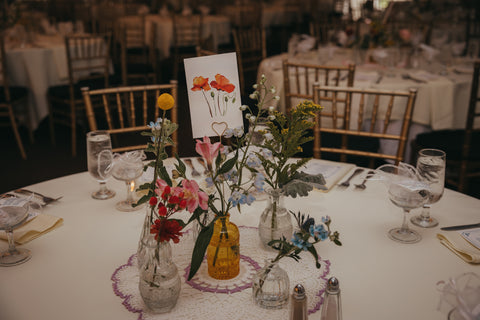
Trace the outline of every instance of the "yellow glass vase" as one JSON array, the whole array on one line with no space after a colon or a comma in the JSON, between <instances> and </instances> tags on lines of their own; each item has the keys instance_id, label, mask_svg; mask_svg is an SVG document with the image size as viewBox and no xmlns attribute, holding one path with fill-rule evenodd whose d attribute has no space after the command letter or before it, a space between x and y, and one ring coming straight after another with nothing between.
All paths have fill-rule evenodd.
<instances>
[{"instance_id":1,"label":"yellow glass vase","mask_svg":"<svg viewBox=\"0 0 480 320\"><path fill-rule=\"evenodd\" d=\"M207 249L208 273L213 279L225 280L235 278L239 273L239 264L240 260L239 245L239 240L240 240L238 227L229 220L229 214L220 217L215 221L213 233Z\"/></svg>"}]
</instances>

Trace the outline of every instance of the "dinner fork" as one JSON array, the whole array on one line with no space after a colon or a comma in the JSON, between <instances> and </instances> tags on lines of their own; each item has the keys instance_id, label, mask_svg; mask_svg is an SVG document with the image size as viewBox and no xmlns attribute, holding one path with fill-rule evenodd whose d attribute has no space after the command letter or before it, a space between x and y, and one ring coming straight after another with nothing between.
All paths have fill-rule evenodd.
<instances>
[{"instance_id":1,"label":"dinner fork","mask_svg":"<svg viewBox=\"0 0 480 320\"><path fill-rule=\"evenodd\" d=\"M30 195L34 194L35 196L40 197L45 204L45 205L58 200L62 198L64 196L62 196L55 198L49 197L34 191L32 191L25 189L18 189L13 192L20 194L29 195Z\"/></svg>"},{"instance_id":2,"label":"dinner fork","mask_svg":"<svg viewBox=\"0 0 480 320\"><path fill-rule=\"evenodd\" d=\"M350 183L350 180L354 178L354 177L364 171L363 170L362 168L357 168L350 176L348 179L338 185L338 186L346 188L349 187Z\"/></svg>"},{"instance_id":3,"label":"dinner fork","mask_svg":"<svg viewBox=\"0 0 480 320\"><path fill-rule=\"evenodd\" d=\"M367 180L371 177L372 174L374 174L374 171L369 171L364 179L361 184L355 184L355 188L358 189L362 190L366 189L366 184Z\"/></svg>"},{"instance_id":4,"label":"dinner fork","mask_svg":"<svg viewBox=\"0 0 480 320\"><path fill-rule=\"evenodd\" d=\"M201 174L197 171L193 165L192 160L189 158L185 159L184 159L187 164L192 170L191 175L197 177L195 176L200 176Z\"/></svg>"}]
</instances>

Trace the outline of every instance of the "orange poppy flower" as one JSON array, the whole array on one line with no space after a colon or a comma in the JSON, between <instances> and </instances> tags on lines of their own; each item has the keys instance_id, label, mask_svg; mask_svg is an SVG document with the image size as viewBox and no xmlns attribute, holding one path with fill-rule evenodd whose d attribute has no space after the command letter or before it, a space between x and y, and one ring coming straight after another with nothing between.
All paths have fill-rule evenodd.
<instances>
[{"instance_id":1,"label":"orange poppy flower","mask_svg":"<svg viewBox=\"0 0 480 320\"><path fill-rule=\"evenodd\" d=\"M224 76L220 74L216 74L215 76L215 80L213 81L211 81L210 85L214 88L218 90L220 90L230 93L235 89L235 85L234 85Z\"/></svg>"},{"instance_id":2,"label":"orange poppy flower","mask_svg":"<svg viewBox=\"0 0 480 320\"><path fill-rule=\"evenodd\" d=\"M207 91L211 89L208 83L208 78L204 78L200 76L193 78L193 88L190 89L193 91L199 91L203 89L203 90Z\"/></svg>"}]
</instances>

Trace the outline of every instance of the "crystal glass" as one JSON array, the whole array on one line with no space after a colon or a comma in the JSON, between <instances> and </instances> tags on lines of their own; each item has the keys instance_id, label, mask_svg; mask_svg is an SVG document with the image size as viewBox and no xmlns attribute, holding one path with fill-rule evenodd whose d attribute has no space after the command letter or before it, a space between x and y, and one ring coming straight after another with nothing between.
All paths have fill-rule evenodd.
<instances>
[{"instance_id":1,"label":"crystal glass","mask_svg":"<svg viewBox=\"0 0 480 320\"><path fill-rule=\"evenodd\" d=\"M180 294L181 282L177 267L172 260L172 252L170 242L161 242L152 247L147 247L145 259L139 270L139 290L142 298L148 308L155 313L165 313L170 311L176 304Z\"/></svg>"},{"instance_id":2,"label":"crystal glass","mask_svg":"<svg viewBox=\"0 0 480 320\"><path fill-rule=\"evenodd\" d=\"M122 154L115 154L115 159L112 174L115 179L126 182L127 195L126 199L117 203L116 208L121 211L127 211L125 212L134 211L139 209L143 206L132 206L138 200L134 198L136 186L136 182L135 180L141 176L143 172L143 160L145 159L145 155L143 151L135 151Z\"/></svg>"},{"instance_id":3,"label":"crystal glass","mask_svg":"<svg viewBox=\"0 0 480 320\"><path fill-rule=\"evenodd\" d=\"M408 225L407 215L409 214L412 209L420 207L429 199L429 195L428 186L419 180L416 169L409 165L404 164L400 166L388 165L383 165L376 170L382 172L388 181L388 195L393 204L403 209L403 221L401 227L389 230L388 235L392 240L404 243L415 243L421 240L420 234L414 230L411 230Z\"/></svg>"},{"instance_id":4,"label":"crystal glass","mask_svg":"<svg viewBox=\"0 0 480 320\"><path fill-rule=\"evenodd\" d=\"M31 254L30 250L23 248L16 248L13 235L13 230L25 222L28 217L29 207L29 202L23 202L23 205L7 205L0 207L0 230L5 230L8 241L8 249L5 251L0 253L0 266L13 266L24 263L31 258Z\"/></svg>"},{"instance_id":5,"label":"crystal glass","mask_svg":"<svg viewBox=\"0 0 480 320\"><path fill-rule=\"evenodd\" d=\"M263 268L260 269L255 275L252 282L252 293L254 302L260 307L268 309L279 309L283 307L288 303L290 286L289 288L289 278L286 271L279 267L278 262L267 259Z\"/></svg>"},{"instance_id":6,"label":"crystal glass","mask_svg":"<svg viewBox=\"0 0 480 320\"><path fill-rule=\"evenodd\" d=\"M422 214L411 217L411 222L415 225L426 228L434 227L438 225L438 221L430 216L430 206L439 201L443 194L444 190L445 178L446 156L445 151L434 149L423 149L419 151L416 168L417 168L419 174L430 187L430 196L427 202L423 205Z\"/></svg>"},{"instance_id":7,"label":"crystal glass","mask_svg":"<svg viewBox=\"0 0 480 320\"><path fill-rule=\"evenodd\" d=\"M87 155L88 169L92 177L96 179L100 185L100 189L92 193L92 198L102 200L112 198L116 193L106 187L106 182L111 175L113 160L111 141L109 133L106 131L92 131L87 134Z\"/></svg>"}]
</instances>

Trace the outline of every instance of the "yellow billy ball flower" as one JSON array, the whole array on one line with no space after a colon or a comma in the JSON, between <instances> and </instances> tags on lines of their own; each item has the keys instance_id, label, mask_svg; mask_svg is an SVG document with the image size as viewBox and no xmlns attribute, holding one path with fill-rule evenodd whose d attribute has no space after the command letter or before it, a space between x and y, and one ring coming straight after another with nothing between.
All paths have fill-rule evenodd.
<instances>
[{"instance_id":1,"label":"yellow billy ball flower","mask_svg":"<svg viewBox=\"0 0 480 320\"><path fill-rule=\"evenodd\" d=\"M163 110L168 110L174 107L175 101L172 95L171 95L167 93L163 93L158 97L157 102L158 107Z\"/></svg>"}]
</instances>

